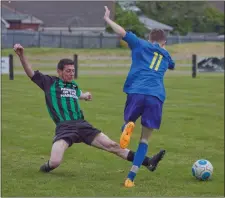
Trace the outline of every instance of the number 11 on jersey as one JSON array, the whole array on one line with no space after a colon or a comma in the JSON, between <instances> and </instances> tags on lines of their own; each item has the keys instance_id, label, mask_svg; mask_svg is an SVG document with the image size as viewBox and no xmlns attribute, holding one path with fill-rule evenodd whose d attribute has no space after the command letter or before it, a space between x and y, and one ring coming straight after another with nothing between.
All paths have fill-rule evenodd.
<instances>
[{"instance_id":1,"label":"number 11 on jersey","mask_svg":"<svg viewBox=\"0 0 225 198\"><path fill-rule=\"evenodd\" d=\"M157 53L158 52L154 52L154 56L151 63L150 68L151 69L153 69L153 66L154 68L154 70L158 71L156 70L158 70L163 57L162 55ZM156 66L155 67L154 67L155 64L156 62ZM157 63L156 61L157 59Z\"/></svg>"}]
</instances>

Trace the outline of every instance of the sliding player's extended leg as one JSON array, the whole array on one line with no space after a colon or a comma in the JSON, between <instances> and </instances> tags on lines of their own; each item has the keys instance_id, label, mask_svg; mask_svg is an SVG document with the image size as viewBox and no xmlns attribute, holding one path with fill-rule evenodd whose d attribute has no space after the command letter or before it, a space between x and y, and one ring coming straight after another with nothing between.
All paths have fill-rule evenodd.
<instances>
[{"instance_id":1,"label":"sliding player's extended leg","mask_svg":"<svg viewBox=\"0 0 225 198\"><path fill-rule=\"evenodd\" d=\"M103 133L101 133L97 135L96 136L93 141L92 140L91 146L107 151L116 155L127 161L133 162L133 161L135 157L135 152L132 151L128 149L122 149L119 144L112 140L106 135ZM144 161L143 159L142 165L149 169L147 170L153 171L149 168L153 166L152 161L153 157L158 155L161 151L160 152L152 157L150 157L144 156Z\"/></svg>"}]
</instances>

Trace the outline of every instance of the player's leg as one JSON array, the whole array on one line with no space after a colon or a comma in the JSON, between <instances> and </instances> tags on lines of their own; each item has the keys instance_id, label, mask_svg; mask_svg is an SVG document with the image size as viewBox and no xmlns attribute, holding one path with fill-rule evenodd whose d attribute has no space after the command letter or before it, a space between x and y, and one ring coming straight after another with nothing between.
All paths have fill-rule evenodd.
<instances>
[{"instance_id":1,"label":"player's leg","mask_svg":"<svg viewBox=\"0 0 225 198\"><path fill-rule=\"evenodd\" d=\"M142 132L139 145L133 162L133 165L129 173L125 182L125 187L130 187L134 186L134 179L143 161L148 150L148 142L153 131L153 129L159 129L161 121L162 107L162 103L158 98L151 96L145 96L144 106L144 110L142 116L141 125L142 123ZM153 159L154 164L152 164L152 168L149 169L153 171L154 171L157 165L155 165L156 159L155 155ZM165 151L166 150L162 150L159 154L160 155L164 155Z\"/></svg>"},{"instance_id":2,"label":"player's leg","mask_svg":"<svg viewBox=\"0 0 225 198\"><path fill-rule=\"evenodd\" d=\"M64 155L64 153L69 146L69 143L63 139L61 139L53 143L53 146L52 146L50 159L40 167L40 171L45 172L49 172L54 169L58 167L61 163Z\"/></svg>"},{"instance_id":3,"label":"player's leg","mask_svg":"<svg viewBox=\"0 0 225 198\"><path fill-rule=\"evenodd\" d=\"M138 148L136 152L136 154L133 161L133 164L129 172L126 180L125 181L125 187L132 187L134 186L134 182L133 182L139 169L143 162L146 154L147 154L148 148L148 141L153 131L153 129L149 128L142 127L142 132Z\"/></svg>"},{"instance_id":4,"label":"player's leg","mask_svg":"<svg viewBox=\"0 0 225 198\"><path fill-rule=\"evenodd\" d=\"M76 125L74 122L65 122L58 124L55 130L55 136L53 140L52 150L51 151L51 155L49 161L42 165L40 169L40 170L44 172L48 172L56 168L61 164L64 154L65 150L73 144L73 143L78 142L79 142L79 139L77 134Z\"/></svg>"},{"instance_id":5,"label":"player's leg","mask_svg":"<svg viewBox=\"0 0 225 198\"><path fill-rule=\"evenodd\" d=\"M133 161L135 157L135 152L132 151L128 149L122 149L119 144L109 138L108 136L101 132L95 136L93 140L90 144L90 145L99 149L101 149L114 154L120 157L125 160L132 162L134 162ZM142 165L146 167L150 170L149 167L152 166L151 161L152 157L149 157L145 156L144 161L143 159Z\"/></svg>"},{"instance_id":6,"label":"player's leg","mask_svg":"<svg viewBox=\"0 0 225 198\"><path fill-rule=\"evenodd\" d=\"M163 149L159 151L160 152L153 156L152 156L149 162L149 166L147 166L148 169L153 172L154 171L155 171L159 162L163 157L166 151ZM141 144L145 144L148 145L148 142L145 140L149 139L150 140L152 132L153 132L153 129L145 127L146 126L142 126L142 133L140 141L139 147L141 147ZM146 147L148 147L147 145ZM135 158L134 160L136 160Z\"/></svg>"},{"instance_id":7,"label":"player's leg","mask_svg":"<svg viewBox=\"0 0 225 198\"><path fill-rule=\"evenodd\" d=\"M99 130L95 128L89 123L87 121L83 120L82 122L78 123L77 124L78 129L78 133L81 138L83 142L91 146L107 151L116 155L120 157L125 160L130 161L132 162L134 158L135 154L134 152L127 149L122 149L119 144L112 140L107 136L104 134ZM142 164L148 168L151 164L150 163L151 161L149 157L145 157L145 158Z\"/></svg>"},{"instance_id":8,"label":"player's leg","mask_svg":"<svg viewBox=\"0 0 225 198\"><path fill-rule=\"evenodd\" d=\"M123 148L127 148L130 142L130 139L135 126L135 124L134 124L136 121L140 116L143 110L144 106L144 95L138 94L128 94L124 110L124 120L125 122L121 129L122 129L122 133L120 139L120 147Z\"/></svg>"},{"instance_id":9,"label":"player's leg","mask_svg":"<svg viewBox=\"0 0 225 198\"><path fill-rule=\"evenodd\" d=\"M132 162L134 162L133 161L135 157L135 152L132 151L128 149L122 149L119 144L110 139L108 136L103 133L99 133L101 134L96 135L92 142L91 141L91 146L95 147L96 148L101 149L114 154L120 157L125 160ZM160 152L153 156L154 157L149 157L145 156L144 161L143 159L142 165L149 169L147 170L154 171L149 168L153 166L152 161L152 159L159 155L162 151L160 151Z\"/></svg>"}]
</instances>

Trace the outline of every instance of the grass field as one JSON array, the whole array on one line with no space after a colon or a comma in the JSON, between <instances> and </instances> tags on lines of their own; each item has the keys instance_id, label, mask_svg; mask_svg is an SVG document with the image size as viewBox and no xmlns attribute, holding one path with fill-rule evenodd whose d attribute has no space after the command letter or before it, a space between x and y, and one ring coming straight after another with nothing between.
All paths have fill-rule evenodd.
<instances>
[{"instance_id":1,"label":"grass field","mask_svg":"<svg viewBox=\"0 0 225 198\"><path fill-rule=\"evenodd\" d=\"M42 57L53 56L61 57L73 55L75 53L79 54L80 55L85 55L94 56L103 55L103 56L107 55L126 56L130 54L130 51L127 49L73 49L53 48L55 49L49 48L30 48L27 52L28 57L29 56L37 56ZM177 55L177 56L181 55L181 56L185 55L187 56L192 54L195 53L199 55L207 56L218 55L224 55L224 43L222 42L201 42L199 43L191 43L181 44L169 45L168 44L167 49L173 56ZM6 49L2 51L2 55L8 55L9 53L13 53L13 49Z\"/></svg>"},{"instance_id":2,"label":"grass field","mask_svg":"<svg viewBox=\"0 0 225 198\"><path fill-rule=\"evenodd\" d=\"M151 155L161 148L167 149L167 154L156 172L152 173L145 168L141 168L136 179L136 187L132 189L125 189L122 185L131 164L111 154L80 144L75 145L66 152L63 164L53 172L49 174L38 173L39 166L48 159L54 130L54 125L50 119L45 108L44 97L42 93L35 84L31 83L25 76L16 76L15 81L9 81L5 75L2 79L2 197L15 196L19 197L28 196L58 196L154 196L222 196L224 192L224 91L224 77L220 75L212 76L206 74L193 79L188 76L168 76L165 80L168 98L165 104L162 126L159 132L155 132L151 141L148 154ZM92 91L94 98L91 103L81 102L86 117L92 124L101 129L114 140L118 141L123 117L123 107L126 96L121 92L124 77L96 77L81 77L78 81L82 89ZM196 181L191 174L191 167L195 160L205 158L211 161L214 167L213 181L203 182ZM130 148L136 150L140 133L140 126L138 121L132 140Z\"/></svg>"},{"instance_id":3,"label":"grass field","mask_svg":"<svg viewBox=\"0 0 225 198\"><path fill-rule=\"evenodd\" d=\"M79 71L87 71L91 70L102 71L107 71L118 70L126 72L129 68L131 61L129 57L131 52L127 49L61 49L53 48L55 49L47 48L32 48L28 49L25 49L28 58L34 69L40 69L44 71L48 71L55 70L57 64L60 58L73 58L73 54L78 54L78 63ZM224 44L221 42L216 43L214 42L206 42L202 43L191 43L175 45L171 45L167 47L168 50L176 61L176 71L191 71L191 66L192 62L191 57L193 53L197 54L199 58L203 57L214 56L224 56ZM23 69L16 55L14 59L15 72L19 72L23 71ZM7 56L10 54L15 54L12 49L7 49L2 51L2 56ZM114 67L119 64L120 66Z\"/></svg>"},{"instance_id":4,"label":"grass field","mask_svg":"<svg viewBox=\"0 0 225 198\"><path fill-rule=\"evenodd\" d=\"M165 79L165 84L167 91L167 99L165 103L162 125L160 131L155 132L149 145L149 156L159 151L160 148L164 148L168 151L157 171L153 173L142 167L138 173L136 180L136 187L132 189L127 189L123 187L124 180L132 164L111 154L80 144L73 145L66 153L62 164L59 168L48 174L38 172L40 165L48 160L55 127L47 112L42 91L24 75L15 75L14 81L9 81L7 76L2 76L2 191L2 197L32 197L36 196L40 197L111 196L127 196L131 197L144 196L152 197L157 196L224 196L224 74L199 74L196 79L192 79L188 72L191 68L185 69L178 66L177 70L186 70L187 74L169 72ZM80 75L78 82L82 90L93 92L93 102L81 102L82 108L88 121L102 130L115 141L119 141L120 133L120 128L123 122L123 111L125 96L122 92L122 88L126 75L102 75ZM82 57L91 56L95 57L102 56L129 56L129 50L105 50L38 49L26 49L28 57L33 59L33 63L38 63L40 58L40 65L44 64L42 57L51 57L57 61L60 57L71 56L75 51ZM220 43L205 43L201 44L190 44L169 46L169 51L175 56L190 57L193 52L205 56L214 54L220 56L224 54L224 45ZM200 182L192 177L191 168L196 159L206 158L214 165L214 171L212 180L207 182ZM129 149L136 150L140 134L140 124L138 120ZM116 71L121 70L128 71L128 67L114 68L84 67L79 70ZM3 56L13 53L11 49L2 51ZM44 71L54 68L40 67ZM15 71L22 71L20 66ZM96 63L103 63L99 59Z\"/></svg>"}]
</instances>

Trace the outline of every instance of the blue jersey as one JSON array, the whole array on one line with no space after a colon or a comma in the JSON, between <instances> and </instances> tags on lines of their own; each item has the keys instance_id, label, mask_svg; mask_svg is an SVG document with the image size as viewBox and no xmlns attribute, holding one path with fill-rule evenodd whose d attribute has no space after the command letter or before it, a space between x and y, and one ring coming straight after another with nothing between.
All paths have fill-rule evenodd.
<instances>
[{"instance_id":1,"label":"blue jersey","mask_svg":"<svg viewBox=\"0 0 225 198\"><path fill-rule=\"evenodd\" d=\"M123 91L128 94L134 93L139 94L150 95L158 97L164 103L166 96L164 85L164 75L167 69L174 69L175 64L168 52L164 49L159 46L159 44L154 44L147 41L139 38L134 34L128 31L122 39L127 42L132 54L132 62L131 67L124 85Z\"/></svg>"}]
</instances>

